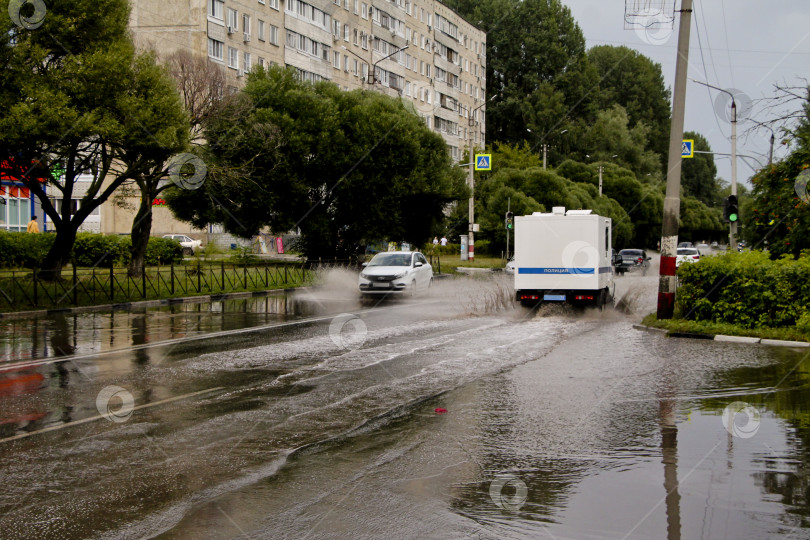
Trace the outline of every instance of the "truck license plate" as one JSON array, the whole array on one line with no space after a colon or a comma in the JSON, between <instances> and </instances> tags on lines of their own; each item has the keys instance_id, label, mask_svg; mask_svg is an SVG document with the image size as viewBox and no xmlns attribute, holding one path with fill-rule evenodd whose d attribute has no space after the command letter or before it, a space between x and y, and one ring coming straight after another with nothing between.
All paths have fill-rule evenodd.
<instances>
[{"instance_id":1,"label":"truck license plate","mask_svg":"<svg viewBox=\"0 0 810 540\"><path fill-rule=\"evenodd\" d=\"M546 294L548 295L544 295L543 300L546 301L566 301L566 296L564 295L550 295Z\"/></svg>"}]
</instances>

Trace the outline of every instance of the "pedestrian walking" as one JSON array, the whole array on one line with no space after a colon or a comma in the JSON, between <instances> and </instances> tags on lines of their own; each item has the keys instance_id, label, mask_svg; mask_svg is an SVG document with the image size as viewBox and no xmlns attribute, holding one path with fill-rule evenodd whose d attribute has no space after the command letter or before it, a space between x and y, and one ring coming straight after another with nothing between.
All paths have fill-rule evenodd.
<instances>
[{"instance_id":1,"label":"pedestrian walking","mask_svg":"<svg viewBox=\"0 0 810 540\"><path fill-rule=\"evenodd\" d=\"M432 242L435 247L436 244L437 246L439 242L438 237L434 237L433 242Z\"/></svg>"},{"instance_id":2,"label":"pedestrian walking","mask_svg":"<svg viewBox=\"0 0 810 540\"><path fill-rule=\"evenodd\" d=\"M36 219L36 215L32 215L31 219L28 224L27 227L27 233L39 233L39 229L38 224Z\"/></svg>"},{"instance_id":3,"label":"pedestrian walking","mask_svg":"<svg viewBox=\"0 0 810 540\"><path fill-rule=\"evenodd\" d=\"M441 246L446 246L448 242L447 238L444 236L443 236L440 242L441 244Z\"/></svg>"}]
</instances>

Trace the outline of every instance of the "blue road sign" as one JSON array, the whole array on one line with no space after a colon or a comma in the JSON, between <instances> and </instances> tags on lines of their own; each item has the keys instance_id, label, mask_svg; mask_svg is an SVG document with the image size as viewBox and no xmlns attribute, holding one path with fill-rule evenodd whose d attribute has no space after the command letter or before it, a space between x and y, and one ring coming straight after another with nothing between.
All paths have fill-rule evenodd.
<instances>
[{"instance_id":1,"label":"blue road sign","mask_svg":"<svg viewBox=\"0 0 810 540\"><path fill-rule=\"evenodd\" d=\"M690 140L682 140L682 158L694 158L694 140L688 139Z\"/></svg>"},{"instance_id":2,"label":"blue road sign","mask_svg":"<svg viewBox=\"0 0 810 540\"><path fill-rule=\"evenodd\" d=\"M475 170L491 170L491 154L475 154Z\"/></svg>"}]
</instances>

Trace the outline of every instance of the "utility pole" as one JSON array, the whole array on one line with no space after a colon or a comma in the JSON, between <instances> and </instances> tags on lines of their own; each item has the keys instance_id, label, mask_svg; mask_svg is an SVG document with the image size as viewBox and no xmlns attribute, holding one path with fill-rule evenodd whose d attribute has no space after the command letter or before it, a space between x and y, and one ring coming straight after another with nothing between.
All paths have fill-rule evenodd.
<instances>
[{"instance_id":1,"label":"utility pole","mask_svg":"<svg viewBox=\"0 0 810 540\"><path fill-rule=\"evenodd\" d=\"M692 0L682 0L680 14L678 48L673 96L673 106L668 161L666 194L663 215L657 315L658 319L671 319L674 312L676 285L676 261L680 207L680 195L683 129L685 108L685 101L692 6Z\"/></svg>"},{"instance_id":2,"label":"utility pole","mask_svg":"<svg viewBox=\"0 0 810 540\"><path fill-rule=\"evenodd\" d=\"M732 177L731 182L731 195L735 197L737 196L737 156L736 152L737 140L736 130L737 126L737 110L733 95L732 94L731 113L731 173ZM737 221L732 221L730 225L730 232L729 236L731 249L736 249L736 244L735 240L737 233Z\"/></svg>"},{"instance_id":3,"label":"utility pole","mask_svg":"<svg viewBox=\"0 0 810 540\"><path fill-rule=\"evenodd\" d=\"M547 168L547 153L548 145L544 143L543 146L543 169L546 170Z\"/></svg>"}]
</instances>

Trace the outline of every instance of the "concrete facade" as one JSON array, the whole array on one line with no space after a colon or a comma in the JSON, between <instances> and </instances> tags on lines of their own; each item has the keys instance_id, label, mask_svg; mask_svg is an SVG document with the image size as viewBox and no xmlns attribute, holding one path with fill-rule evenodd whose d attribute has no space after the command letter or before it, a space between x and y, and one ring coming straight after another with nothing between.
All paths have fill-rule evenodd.
<instances>
[{"instance_id":1,"label":"concrete facade","mask_svg":"<svg viewBox=\"0 0 810 540\"><path fill-rule=\"evenodd\" d=\"M235 91L244 84L245 74L258 65L282 65L295 67L303 79L313 81L330 80L346 91L360 88L373 89L401 99L412 106L429 127L443 136L453 161L459 161L470 142L479 149L485 146L485 120L483 112L486 84L486 35L438 1L422 0L133 0L130 24L136 45L141 48L153 48L161 57L183 49L222 65L226 72L228 89ZM101 231L111 233L129 232L135 211L106 203L101 213ZM153 234L184 233L198 237L206 231L189 230L189 225L173 220L168 209L155 206Z\"/></svg>"}]
</instances>

